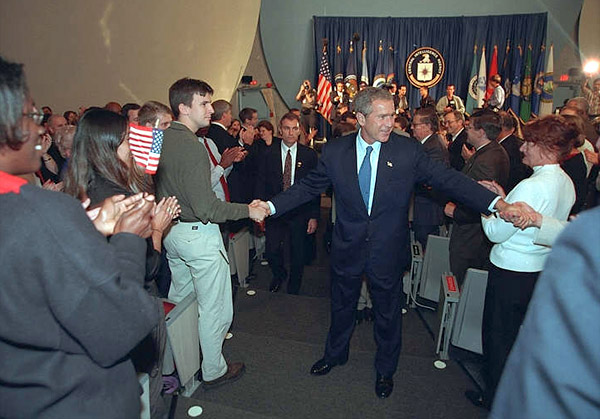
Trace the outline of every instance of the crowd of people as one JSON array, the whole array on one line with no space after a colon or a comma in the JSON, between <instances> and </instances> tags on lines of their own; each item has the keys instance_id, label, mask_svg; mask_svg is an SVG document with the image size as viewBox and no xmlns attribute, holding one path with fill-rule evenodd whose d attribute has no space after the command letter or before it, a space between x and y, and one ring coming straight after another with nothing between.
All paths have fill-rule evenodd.
<instances>
[{"instance_id":1,"label":"crowd of people","mask_svg":"<svg viewBox=\"0 0 600 419\"><path fill-rule=\"evenodd\" d=\"M156 101L107 105L55 114L46 106L39 112L28 89L22 65L0 59L0 199L4 216L0 220L1 263L5 270L0 311L6 320L0 328L0 353L4 361L0 370L0 416L43 417L91 416L110 405L114 417L136 417L140 407L136 371L149 373L152 417L165 417L161 393L166 341L163 296L177 303L192 293L197 302L202 385L209 390L241 378L246 365L225 359L221 349L232 322L235 293L253 278L253 261L263 258L273 274L269 292L301 293L304 266L311 261L323 192L332 193L333 210L327 226L331 266L331 323L323 355L309 370L318 377L347 362L353 328L363 320L373 320L376 345L374 393L381 399L391 395L402 342L402 278L410 263L410 234L426 249L428 236L450 229L450 265L461 286L468 267L489 270L483 326L485 390L465 392L474 404L491 409L499 415L516 400L535 413L535 397L557 399L551 393L564 389L559 368L539 369L540 360L529 352L536 333L545 333L541 313L579 324L571 309L548 312L546 297L565 303L545 267L553 262L552 245L571 217L595 206L598 189L598 124L589 118L589 101L582 97L569 100L559 113L521 125L511 114L501 110L504 97L498 77L491 77L491 93L484 108L469 116L452 83L437 102L422 87L420 108L409 110L405 86L393 82L381 88L361 85L356 93L337 82L331 97L335 110L332 136L318 153L312 146L317 131L316 92L306 79L295 96L302 106L283 115L276 126L269 120L259 121L257 109L243 108L235 120L230 102L212 99L213 88L204 81L188 78L177 80L169 87L169 106ZM165 134L158 171L149 176L134 163L129 142L129 124L158 128ZM574 392L564 403L546 403L569 412L590 412L597 400ZM527 368L540 379L535 392L517 397L514 389L529 386ZM555 246L584 257L575 245L579 237L567 234ZM574 363L591 362L592 371L599 371L600 360L574 356ZM594 348L588 333L573 343L579 348ZM573 286L575 296L599 286L586 281L585 288ZM585 385L599 390L597 375L589 375ZM25 240L24 231L35 231L36 241ZM597 263L577 268L594 274ZM573 228L598 217L582 216ZM531 300L538 303L526 317Z\"/></svg>"}]
</instances>

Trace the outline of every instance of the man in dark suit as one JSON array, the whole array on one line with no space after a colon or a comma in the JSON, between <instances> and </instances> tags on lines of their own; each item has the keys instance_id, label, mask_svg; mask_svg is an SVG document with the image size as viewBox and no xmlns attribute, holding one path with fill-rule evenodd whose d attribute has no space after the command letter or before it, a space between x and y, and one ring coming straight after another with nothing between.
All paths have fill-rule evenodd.
<instances>
[{"instance_id":1,"label":"man in dark suit","mask_svg":"<svg viewBox=\"0 0 600 419\"><path fill-rule=\"evenodd\" d=\"M461 171L465 164L465 162L461 154L463 145L466 143L467 137L467 133L465 130L464 114L456 110L446 113L444 116L444 120L448 133L447 135L450 166L459 171Z\"/></svg>"},{"instance_id":2,"label":"man in dark suit","mask_svg":"<svg viewBox=\"0 0 600 419\"><path fill-rule=\"evenodd\" d=\"M440 196L440 194L432 190L431 186L427 184L421 184L415 189L414 210L414 214L412 227L417 241L421 243L423 249L426 248L427 241L429 234L438 235L440 226L444 220L443 210L446 199ZM437 133L439 129L439 121L435 109L430 107L417 110L413 120L413 135L422 145L429 158L447 165L449 164L448 151L445 144L445 140L440 137Z\"/></svg>"},{"instance_id":3,"label":"man in dark suit","mask_svg":"<svg viewBox=\"0 0 600 419\"><path fill-rule=\"evenodd\" d=\"M453 226L449 246L451 270L458 280L460 286L463 282L467 268L487 269L491 244L483 232L480 213L460 204L449 202L445 208L445 213L448 217L453 218ZM462 171L467 176L477 181L484 180L493 180L505 187L509 173L509 158L504 149L494 141L500 131L500 118L495 112L482 112L473 116L467 129L468 141L476 150L475 154L467 161Z\"/></svg>"},{"instance_id":4,"label":"man in dark suit","mask_svg":"<svg viewBox=\"0 0 600 419\"><path fill-rule=\"evenodd\" d=\"M211 123L206 137L212 139L216 145L221 156L227 148L231 148L239 146L238 141L233 137L227 131L233 120L232 111L232 107L230 103L224 100L217 100L212 103L214 113L211 117Z\"/></svg>"},{"instance_id":5,"label":"man in dark suit","mask_svg":"<svg viewBox=\"0 0 600 419\"><path fill-rule=\"evenodd\" d=\"M524 164L523 163L520 148L523 143L523 141L514 135L517 122L514 117L507 112L503 111L498 113L501 118L501 126L502 128L497 138L497 142L503 146L509 156L510 166L509 178L505 187L505 191L507 194L522 180L529 177L532 173L532 169Z\"/></svg>"},{"instance_id":6,"label":"man in dark suit","mask_svg":"<svg viewBox=\"0 0 600 419\"><path fill-rule=\"evenodd\" d=\"M290 247L290 272L287 290L289 294L299 294L305 259L305 243L307 234L312 234L316 231L320 208L320 200L317 198L280 217L266 220L266 255L273 277L270 287L270 292L277 292L288 275L283 263L284 257L283 245L288 235ZM264 200L270 199L304 177L317 166L318 158L314 150L298 143L300 132L300 120L295 114L287 113L282 118L279 126L282 139L279 143L267 148L258 170L256 189L259 197Z\"/></svg>"},{"instance_id":7,"label":"man in dark suit","mask_svg":"<svg viewBox=\"0 0 600 419\"><path fill-rule=\"evenodd\" d=\"M377 348L375 367L377 372L375 390L378 397L385 398L391 394L401 346L401 305L402 275L409 262L408 207L415 183L427 183L482 212L487 212L492 207L502 211L510 206L498 197L462 174L428 158L422 146L416 141L392 133L395 112L392 96L385 90L369 87L358 93L354 102L360 128L359 132L328 142L323 149L317 168L290 188L267 203L256 201L250 205L259 205L277 217L314 198L332 185L335 193L337 215L333 235L331 254L331 323L324 355L311 369L312 375L325 375L335 366L345 364L348 359L350 338L354 327L355 313L363 276L368 276L373 303L374 331Z\"/></svg>"}]
</instances>

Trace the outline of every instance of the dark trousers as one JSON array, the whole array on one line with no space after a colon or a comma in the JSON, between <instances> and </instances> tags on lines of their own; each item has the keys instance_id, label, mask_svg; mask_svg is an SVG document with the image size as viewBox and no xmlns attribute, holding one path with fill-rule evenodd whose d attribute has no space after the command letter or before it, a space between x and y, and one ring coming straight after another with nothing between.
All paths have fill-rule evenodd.
<instances>
[{"instance_id":1,"label":"dark trousers","mask_svg":"<svg viewBox=\"0 0 600 419\"><path fill-rule=\"evenodd\" d=\"M287 271L284 266L284 244L289 241L290 247L290 272L287 290L288 294L298 294L300 290L305 260L307 234L306 233L308 220L293 220L289 221L281 220L274 220L277 222L272 224L268 223L266 227L266 245L265 254L269 264L273 277L273 281L282 283L287 277Z\"/></svg>"},{"instance_id":2,"label":"dark trousers","mask_svg":"<svg viewBox=\"0 0 600 419\"><path fill-rule=\"evenodd\" d=\"M396 371L401 348L402 334L402 322L400 297L402 288L401 273L399 273L397 278L378 278L374 275L367 273L373 306L374 324L374 335L377 346L375 365L377 372L385 376L391 377ZM349 345L355 323L355 313L360 293L362 282L362 276L350 277L337 275L332 269L331 276L331 324L327 339L324 358L333 361L342 361L348 358Z\"/></svg>"},{"instance_id":3,"label":"dark trousers","mask_svg":"<svg viewBox=\"0 0 600 419\"><path fill-rule=\"evenodd\" d=\"M517 337L520 327L523 322L535 285L539 272L517 272L498 268L492 264L489 272L484 311L483 324L483 347L485 367L486 387L484 398L491 404L504 367L511 349Z\"/></svg>"}]
</instances>

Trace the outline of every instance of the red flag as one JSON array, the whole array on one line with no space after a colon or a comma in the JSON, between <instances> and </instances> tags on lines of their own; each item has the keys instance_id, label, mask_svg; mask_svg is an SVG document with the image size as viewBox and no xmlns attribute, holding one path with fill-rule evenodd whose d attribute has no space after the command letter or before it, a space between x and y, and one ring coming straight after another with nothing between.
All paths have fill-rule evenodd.
<instances>
[{"instance_id":1,"label":"red flag","mask_svg":"<svg viewBox=\"0 0 600 419\"><path fill-rule=\"evenodd\" d=\"M488 79L488 83L486 91L485 100L487 100L492 96L494 89L489 83L490 79L491 81L492 76L498 74L498 50L496 45L495 44L493 51L492 60L489 69L488 76L487 81Z\"/></svg>"},{"instance_id":2,"label":"red flag","mask_svg":"<svg viewBox=\"0 0 600 419\"><path fill-rule=\"evenodd\" d=\"M155 174L157 169L162 148L163 134L162 130L130 124L129 127L129 144L132 155L137 165L146 169L145 172L149 174Z\"/></svg>"},{"instance_id":3,"label":"red flag","mask_svg":"<svg viewBox=\"0 0 600 419\"><path fill-rule=\"evenodd\" d=\"M324 46L319 69L317 92L317 97L318 111L327 121L331 123L331 113L332 109L331 94L332 89L330 69L328 64L326 46Z\"/></svg>"}]
</instances>

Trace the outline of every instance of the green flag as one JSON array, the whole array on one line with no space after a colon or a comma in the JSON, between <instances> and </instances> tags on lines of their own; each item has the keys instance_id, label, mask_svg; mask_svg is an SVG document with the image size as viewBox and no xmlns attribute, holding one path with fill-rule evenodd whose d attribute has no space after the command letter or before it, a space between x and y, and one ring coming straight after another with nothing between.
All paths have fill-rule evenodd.
<instances>
[{"instance_id":1,"label":"green flag","mask_svg":"<svg viewBox=\"0 0 600 419\"><path fill-rule=\"evenodd\" d=\"M531 114L532 75L532 47L533 46L529 45L526 56L525 65L525 69L521 87L521 99L522 97L520 108L520 119L524 122L528 122L530 118Z\"/></svg>"},{"instance_id":2,"label":"green flag","mask_svg":"<svg viewBox=\"0 0 600 419\"><path fill-rule=\"evenodd\" d=\"M470 74L470 78L468 86L468 90L466 98L466 113L469 115L473 113L473 109L476 107L477 97L477 80L478 76L477 55L477 46L474 47L473 60Z\"/></svg>"}]
</instances>

